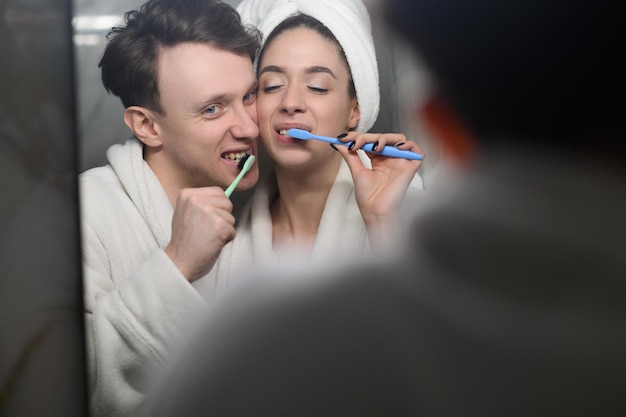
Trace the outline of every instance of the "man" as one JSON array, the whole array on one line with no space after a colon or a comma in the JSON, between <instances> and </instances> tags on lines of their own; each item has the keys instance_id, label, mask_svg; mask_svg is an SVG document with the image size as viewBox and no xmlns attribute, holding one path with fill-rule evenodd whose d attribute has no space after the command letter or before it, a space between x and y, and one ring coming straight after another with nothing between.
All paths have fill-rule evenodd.
<instances>
[{"instance_id":1,"label":"man","mask_svg":"<svg viewBox=\"0 0 626 417\"><path fill-rule=\"evenodd\" d=\"M157 416L321 416L577 416L626 414L626 308L624 302L626 267L626 130L618 100L624 96L624 65L614 46L626 42L626 29L616 11L592 0L568 4L547 0L511 0L506 2L449 0L385 1L389 22L418 50L434 76L434 92L420 113L433 132L463 169L463 174L434 207L414 219L405 252L395 259L338 270L320 267L282 271L279 282L268 283L270 272L253 274L255 284L229 298L214 311L204 330L163 384L150 410ZM295 273L312 278L304 283L294 283Z\"/></svg>"},{"instance_id":2,"label":"man","mask_svg":"<svg viewBox=\"0 0 626 417\"><path fill-rule=\"evenodd\" d=\"M256 80L252 63L259 46L258 33L244 27L233 7L216 0L150 0L138 10L127 13L125 26L113 28L100 63L104 88L120 98L125 107L124 120L135 136L122 145L115 145L106 152L109 164L83 173L80 179L83 226L87 335L91 401L94 416L120 414L129 410L142 398L150 371L159 365L173 342L211 295L212 282L203 282L223 247L235 237L233 207L223 190L231 184L239 172L238 162L245 156L256 153L257 124L255 104ZM250 189L258 181L258 170L255 165L239 183L237 190Z\"/></svg>"}]
</instances>

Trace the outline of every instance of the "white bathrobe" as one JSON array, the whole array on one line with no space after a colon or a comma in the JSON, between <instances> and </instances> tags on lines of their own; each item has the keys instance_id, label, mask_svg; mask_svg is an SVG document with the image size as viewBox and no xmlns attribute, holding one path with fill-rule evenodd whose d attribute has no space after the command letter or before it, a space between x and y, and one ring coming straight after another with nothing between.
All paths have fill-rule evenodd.
<instances>
[{"instance_id":1,"label":"white bathrobe","mask_svg":"<svg viewBox=\"0 0 626 417\"><path fill-rule=\"evenodd\" d=\"M116 415L131 412L142 400L154 373L164 362L173 346L198 318L198 312L218 293L235 284L240 284L250 268L282 260L272 248L272 226L269 208L275 192L275 183L271 180L259 184L238 223L236 238L224 248L213 270L205 277L190 284L178 270L163 250L170 240L173 209L157 178L142 157L142 145L137 139L130 139L123 145L113 145L107 153L109 165L92 169L82 174L80 179L85 289L85 301L91 408L94 417ZM333 262L369 253L369 243L366 229L354 196L354 186L349 169L343 160L327 201L313 251L307 258L312 262ZM422 188L421 178L417 175L409 192Z\"/></svg>"},{"instance_id":2,"label":"white bathrobe","mask_svg":"<svg viewBox=\"0 0 626 417\"><path fill-rule=\"evenodd\" d=\"M367 230L355 199L353 178L347 164L343 160L327 199L320 223L317 236L312 251L301 252L296 248L282 248L280 253L276 253L273 248L270 207L276 192L276 185L274 175L266 175L259 184L238 220L235 239L224 248L215 266L209 275L211 279L198 284L207 288L199 290L208 294L215 289L211 286L216 284L219 293L224 287L233 285L246 278L251 269L281 262L292 262L300 260L314 265L341 261L370 255L370 245ZM413 202L418 198L420 202L425 195L421 178L418 173L413 180L407 192L411 197L405 200ZM366 167L371 167L369 159L364 152L358 151Z\"/></svg>"},{"instance_id":3,"label":"white bathrobe","mask_svg":"<svg viewBox=\"0 0 626 417\"><path fill-rule=\"evenodd\" d=\"M195 312L207 303L178 270L163 250L170 238L173 209L159 181L143 159L141 142L131 138L123 145L114 145L106 152L110 165L91 169L80 176L84 270L86 322L91 402L93 416L114 415L130 410L142 399L147 375L154 366L160 365L176 336L196 316Z\"/></svg>"}]
</instances>

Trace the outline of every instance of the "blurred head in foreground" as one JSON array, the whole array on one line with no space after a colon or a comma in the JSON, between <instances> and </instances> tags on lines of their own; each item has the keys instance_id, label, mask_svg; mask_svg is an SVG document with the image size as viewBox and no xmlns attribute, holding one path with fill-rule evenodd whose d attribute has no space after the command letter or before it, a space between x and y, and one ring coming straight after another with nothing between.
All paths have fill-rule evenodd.
<instances>
[{"instance_id":1,"label":"blurred head in foreground","mask_svg":"<svg viewBox=\"0 0 626 417\"><path fill-rule=\"evenodd\" d=\"M418 51L435 78L437 97L424 106L423 115L438 137L453 137L452 149L468 149L467 139L484 147L515 141L531 146L555 147L566 152L580 152L611 157L619 161L626 159L625 128L622 113L623 105L616 105L626 92L624 80L625 66L615 46L624 44L625 30L616 10L604 1L583 1L565 5L561 2L537 0L500 2L487 0L468 2L453 0L425 0L417 1L389 0L384 3L387 21Z\"/></svg>"},{"instance_id":2,"label":"blurred head in foreground","mask_svg":"<svg viewBox=\"0 0 626 417\"><path fill-rule=\"evenodd\" d=\"M438 201L433 209L415 216L405 252L393 260L334 269L322 267L255 271L251 285L222 304L170 380L156 406L164 415L261 416L393 416L526 415L551 416L624 415L623 383L626 370L626 311L623 300L626 270L624 255L626 174L622 126L612 99L622 97L620 61L611 51L611 44L622 45L625 25L614 24L618 14L594 1L562 6L555 1L515 0L504 2L436 0L385 0L387 20L421 53L437 84L421 113L438 138L462 162L473 162L459 179L459 188Z\"/></svg>"}]
</instances>

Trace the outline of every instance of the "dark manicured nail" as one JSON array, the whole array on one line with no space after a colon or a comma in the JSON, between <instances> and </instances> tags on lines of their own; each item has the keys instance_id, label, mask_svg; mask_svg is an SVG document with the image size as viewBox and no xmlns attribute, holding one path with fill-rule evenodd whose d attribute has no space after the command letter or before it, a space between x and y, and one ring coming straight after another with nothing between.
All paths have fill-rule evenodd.
<instances>
[{"instance_id":1,"label":"dark manicured nail","mask_svg":"<svg viewBox=\"0 0 626 417\"><path fill-rule=\"evenodd\" d=\"M347 136L349 134L347 133L344 133L340 134L338 137L337 135L337 139L341 139Z\"/></svg>"},{"instance_id":2,"label":"dark manicured nail","mask_svg":"<svg viewBox=\"0 0 626 417\"><path fill-rule=\"evenodd\" d=\"M338 151L338 149L334 144L330 143L330 145L334 150Z\"/></svg>"},{"instance_id":3,"label":"dark manicured nail","mask_svg":"<svg viewBox=\"0 0 626 417\"><path fill-rule=\"evenodd\" d=\"M356 143L357 142L354 141L350 142L350 143L348 147L348 150L353 150L354 146L355 148Z\"/></svg>"},{"instance_id":4,"label":"dark manicured nail","mask_svg":"<svg viewBox=\"0 0 626 417\"><path fill-rule=\"evenodd\" d=\"M378 149L379 143L377 140L372 146L372 151L376 151Z\"/></svg>"}]
</instances>

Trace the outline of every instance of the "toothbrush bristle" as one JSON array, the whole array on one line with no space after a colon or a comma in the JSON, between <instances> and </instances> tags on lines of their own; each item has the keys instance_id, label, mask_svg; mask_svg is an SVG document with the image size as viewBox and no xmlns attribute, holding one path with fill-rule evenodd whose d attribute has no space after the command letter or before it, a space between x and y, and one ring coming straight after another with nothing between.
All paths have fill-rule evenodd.
<instances>
[{"instance_id":1,"label":"toothbrush bristle","mask_svg":"<svg viewBox=\"0 0 626 417\"><path fill-rule=\"evenodd\" d=\"M251 155L249 154L248 154L241 158L238 164L238 169L241 170L242 170L245 164L245 163Z\"/></svg>"}]
</instances>

